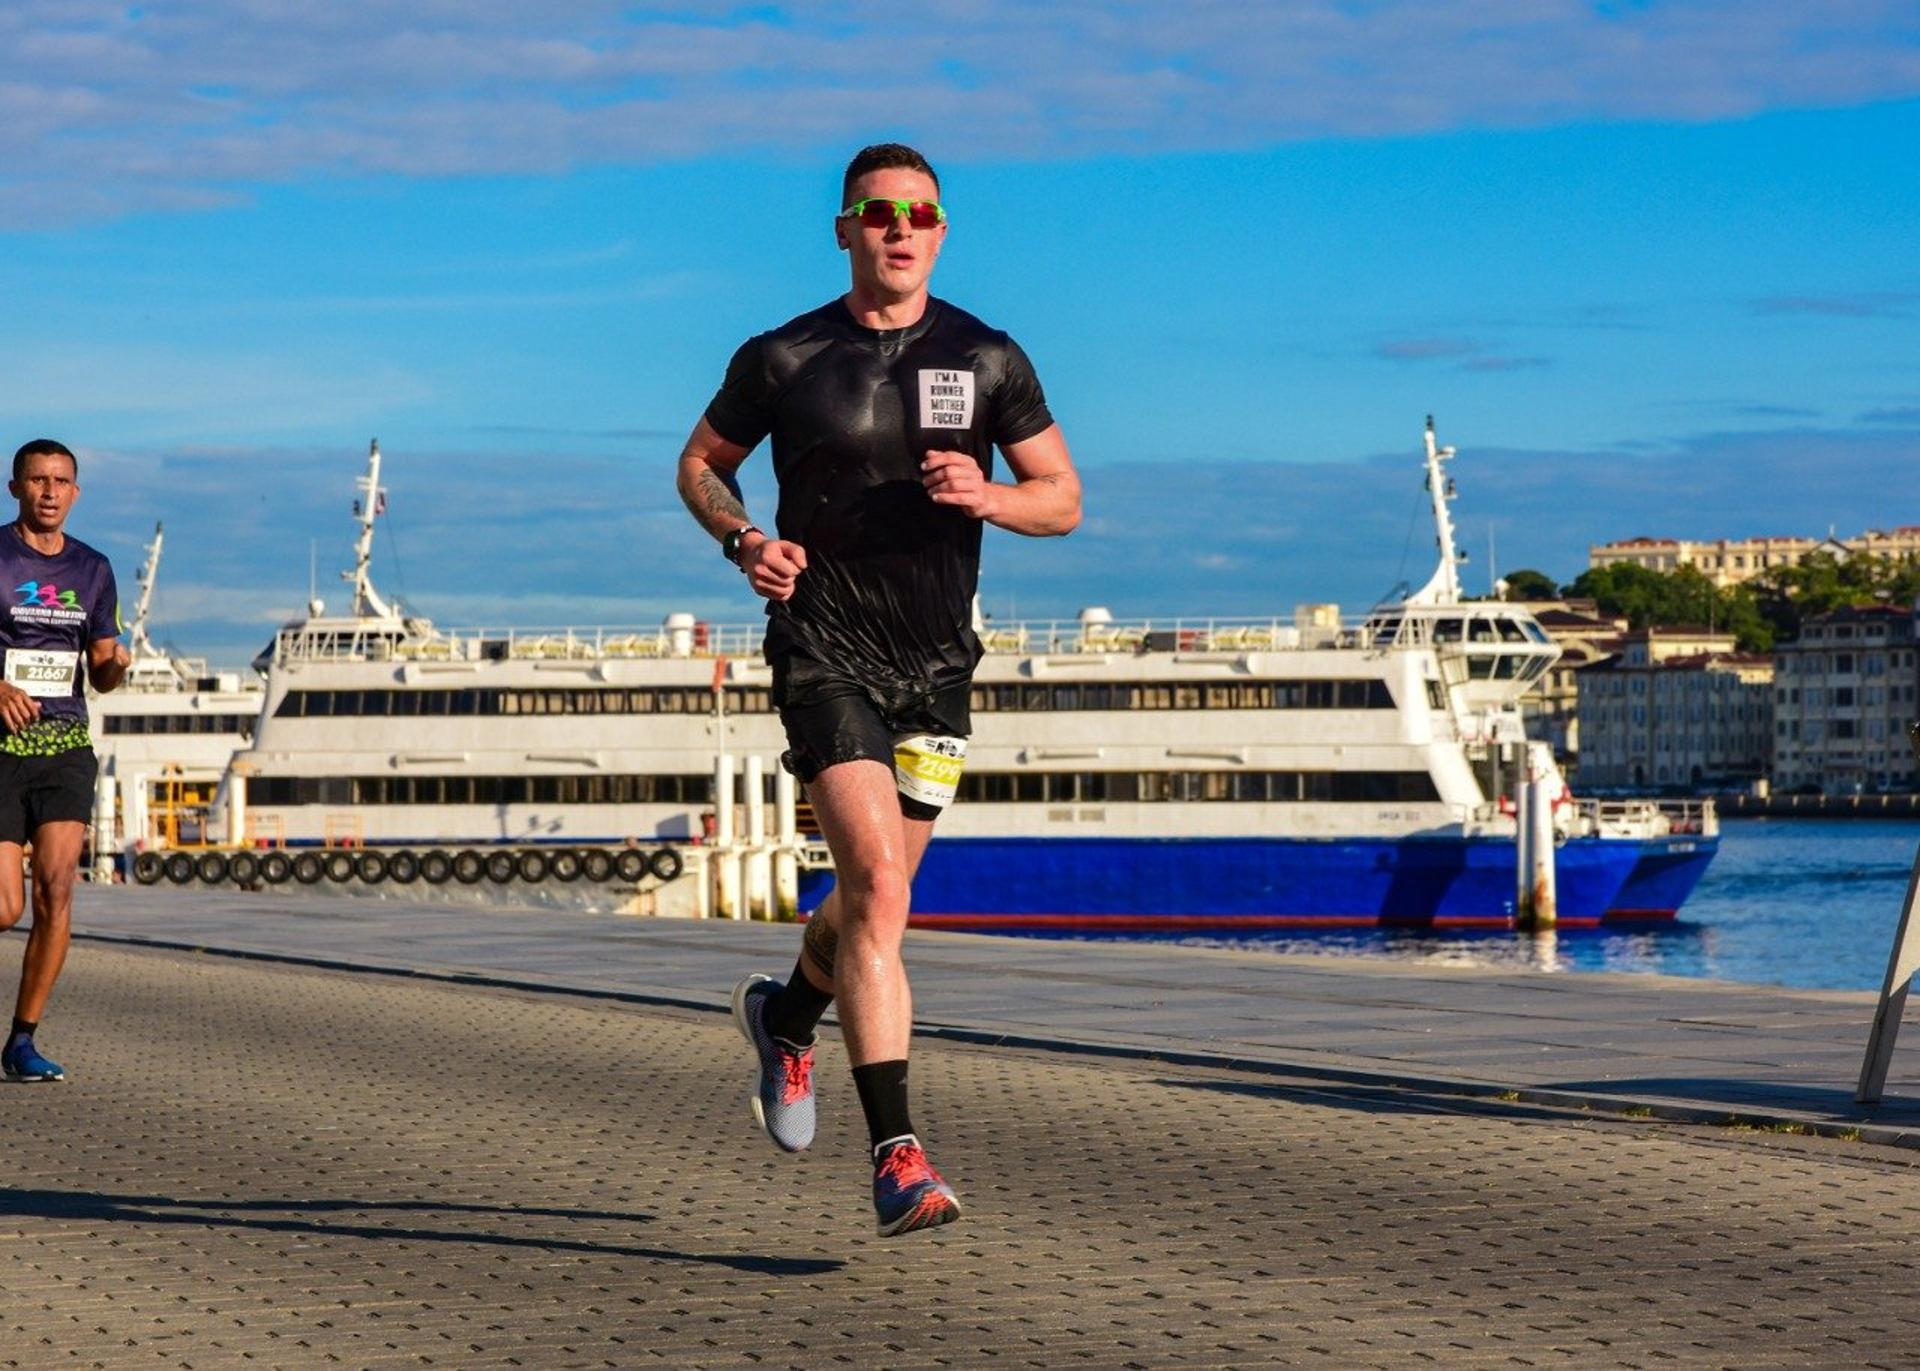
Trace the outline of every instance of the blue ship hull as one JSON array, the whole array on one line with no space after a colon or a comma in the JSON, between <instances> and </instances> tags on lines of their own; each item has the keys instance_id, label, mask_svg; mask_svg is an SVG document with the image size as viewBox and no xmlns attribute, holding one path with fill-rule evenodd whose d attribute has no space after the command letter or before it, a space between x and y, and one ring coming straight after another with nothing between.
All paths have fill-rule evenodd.
<instances>
[{"instance_id":1,"label":"blue ship hull","mask_svg":"<svg viewBox=\"0 0 1920 1371\"><path fill-rule=\"evenodd\" d=\"M1511 839L1145 839L996 837L934 839L914 884L912 922L915 926L978 930L1068 928L1084 930L1219 929L1364 927L1437 928L1506 928L1513 925L1516 851ZM1557 849L1558 913L1562 927L1597 927L1615 907L1644 864L1658 859L1658 871L1649 870L1646 898L1663 898L1683 877L1649 842L1573 838ZM802 907L813 908L831 884L821 876L803 886ZM1712 840L1695 838L1693 857L1703 869Z\"/></svg>"},{"instance_id":2,"label":"blue ship hull","mask_svg":"<svg viewBox=\"0 0 1920 1371\"><path fill-rule=\"evenodd\" d=\"M1639 845L1641 857L1605 915L1608 924L1672 919L1698 883L1718 850L1718 836L1677 835L1647 840Z\"/></svg>"}]
</instances>

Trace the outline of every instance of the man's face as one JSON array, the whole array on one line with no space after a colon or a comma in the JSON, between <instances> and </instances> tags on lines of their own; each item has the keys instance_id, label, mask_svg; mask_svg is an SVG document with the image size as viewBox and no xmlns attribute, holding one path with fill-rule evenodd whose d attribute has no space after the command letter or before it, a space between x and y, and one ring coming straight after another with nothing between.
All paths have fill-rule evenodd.
<instances>
[{"instance_id":1,"label":"man's face","mask_svg":"<svg viewBox=\"0 0 1920 1371\"><path fill-rule=\"evenodd\" d=\"M36 532L54 532L62 527L79 492L75 475L75 466L71 459L58 454L36 454L25 459L20 477L9 482L9 490L19 502L21 521Z\"/></svg>"},{"instance_id":2,"label":"man's face","mask_svg":"<svg viewBox=\"0 0 1920 1371\"><path fill-rule=\"evenodd\" d=\"M885 228L868 227L858 219L836 218L835 229L839 246L849 253L854 285L883 300L906 299L924 290L947 232L945 221L929 229L912 229L903 215L896 215ZM938 190L932 178L919 171L897 168L872 171L855 180L849 203L876 197L913 201L938 201Z\"/></svg>"}]
</instances>

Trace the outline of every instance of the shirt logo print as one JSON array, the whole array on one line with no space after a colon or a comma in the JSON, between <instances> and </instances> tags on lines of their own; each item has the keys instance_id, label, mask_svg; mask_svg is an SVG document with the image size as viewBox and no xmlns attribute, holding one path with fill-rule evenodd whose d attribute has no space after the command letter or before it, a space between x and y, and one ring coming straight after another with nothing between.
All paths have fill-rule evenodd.
<instances>
[{"instance_id":1,"label":"shirt logo print","mask_svg":"<svg viewBox=\"0 0 1920 1371\"><path fill-rule=\"evenodd\" d=\"M79 609L76 592L69 590L61 591L53 582L43 583L31 580L13 588L20 597L16 605L37 605L50 608L61 607L72 609Z\"/></svg>"}]
</instances>

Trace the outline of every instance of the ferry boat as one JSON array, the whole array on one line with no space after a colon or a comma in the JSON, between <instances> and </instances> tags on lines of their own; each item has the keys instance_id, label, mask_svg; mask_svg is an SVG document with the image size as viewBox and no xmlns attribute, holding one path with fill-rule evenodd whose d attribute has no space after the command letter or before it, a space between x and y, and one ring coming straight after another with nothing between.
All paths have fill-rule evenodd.
<instances>
[{"instance_id":1,"label":"ferry boat","mask_svg":"<svg viewBox=\"0 0 1920 1371\"><path fill-rule=\"evenodd\" d=\"M96 755L100 762L94 833L97 866L110 866L116 834L128 834L138 844L150 834L170 846L208 841L216 792L235 752L249 742L265 696L262 682L236 673L211 670L205 660L180 656L157 647L149 632L150 611L164 540L163 526L157 523L138 576L139 594L128 634L131 663L121 686L106 694L89 693L88 706L94 725Z\"/></svg>"},{"instance_id":2,"label":"ferry boat","mask_svg":"<svg viewBox=\"0 0 1920 1371\"><path fill-rule=\"evenodd\" d=\"M1718 839L1712 808L1579 801L1570 796L1546 746L1525 739L1518 703L1559 652L1523 605L1465 599L1449 506L1456 493L1428 419L1424 464L1440 559L1428 584L1352 623L1322 616L1125 622L1094 608L1069 621L977 625L985 651L973 690L974 732L959 800L944 817L913 888L913 923L947 928L1124 930L1357 926L1508 927L1515 915L1517 825L1510 799L1523 768L1552 793L1560 925L1673 916L1711 859ZM659 841L697 844L712 830L715 751L775 759L785 746L759 653L761 625L715 626L675 613L656 630L587 628L442 630L382 598L368 575L382 459L375 443L361 485L352 605L333 616L317 600L261 654L268 690L256 734L231 767L248 812L292 845L489 851ZM831 876L803 878L801 905L819 900Z\"/></svg>"}]
</instances>

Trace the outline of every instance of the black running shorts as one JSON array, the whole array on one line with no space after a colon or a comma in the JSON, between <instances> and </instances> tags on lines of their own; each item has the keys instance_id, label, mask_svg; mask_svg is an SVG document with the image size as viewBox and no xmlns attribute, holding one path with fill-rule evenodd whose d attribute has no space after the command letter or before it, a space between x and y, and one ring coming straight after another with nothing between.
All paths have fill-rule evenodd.
<instances>
[{"instance_id":1,"label":"black running shorts","mask_svg":"<svg viewBox=\"0 0 1920 1371\"><path fill-rule=\"evenodd\" d=\"M932 820L951 802L963 767L970 722L970 682L964 679L928 690L884 691L843 675L800 653L788 653L773 660L772 700L780 714L790 744L781 764L804 783L835 764L868 759L894 767L902 812L911 818Z\"/></svg>"},{"instance_id":2,"label":"black running shorts","mask_svg":"<svg viewBox=\"0 0 1920 1371\"><path fill-rule=\"evenodd\" d=\"M0 752L0 843L27 844L40 826L49 822L70 821L92 823L98 759L90 746L48 755L18 756Z\"/></svg>"}]
</instances>

